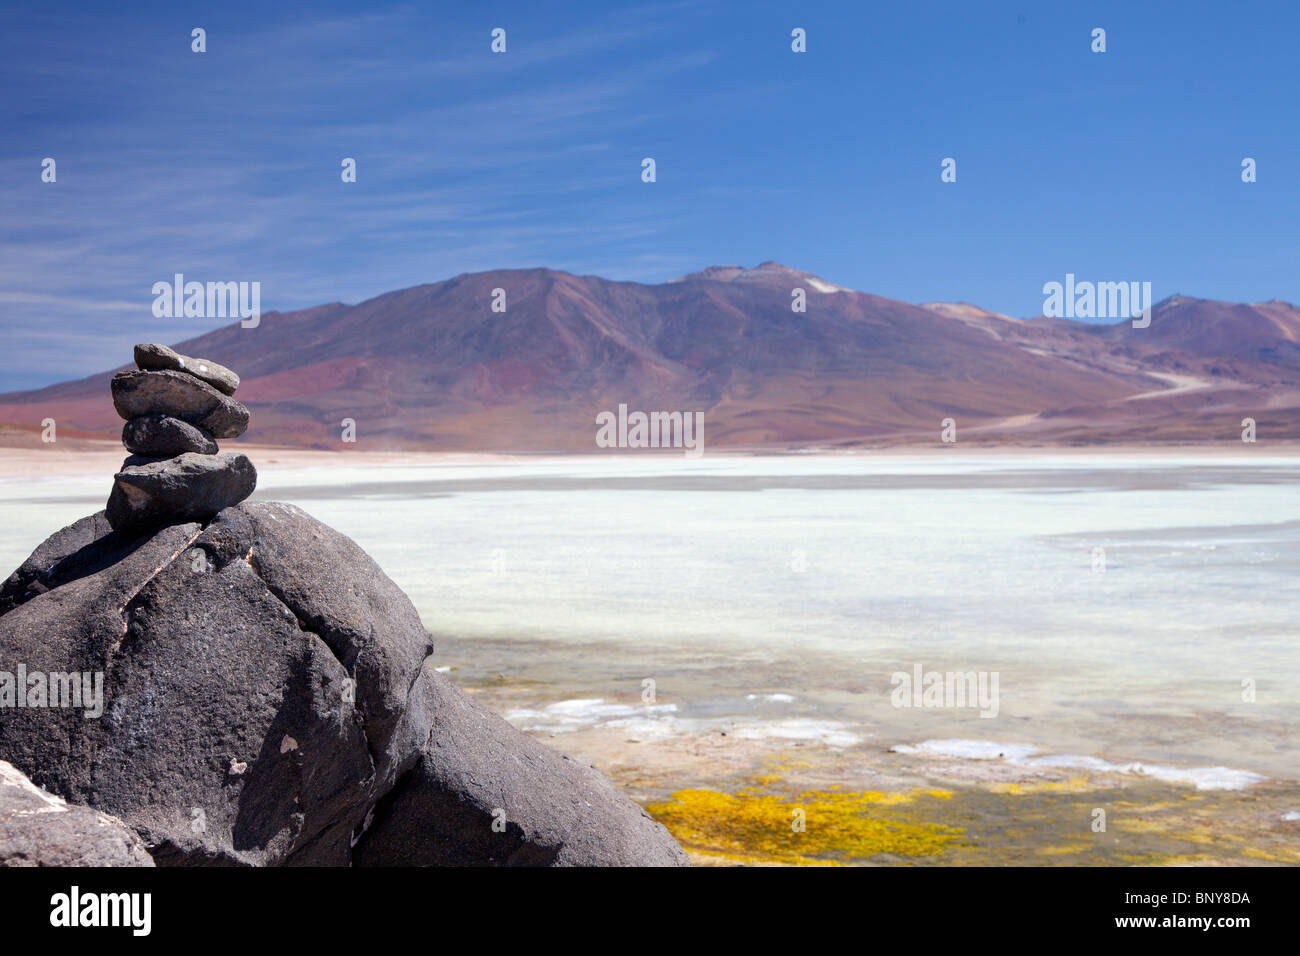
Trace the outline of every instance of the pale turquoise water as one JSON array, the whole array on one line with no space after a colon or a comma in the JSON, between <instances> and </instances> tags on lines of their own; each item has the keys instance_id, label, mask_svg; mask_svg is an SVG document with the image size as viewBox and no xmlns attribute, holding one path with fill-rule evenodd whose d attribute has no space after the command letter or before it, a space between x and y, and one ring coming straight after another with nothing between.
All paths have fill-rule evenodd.
<instances>
[{"instance_id":1,"label":"pale turquoise water","mask_svg":"<svg viewBox=\"0 0 1300 956\"><path fill-rule=\"evenodd\" d=\"M628 707L668 734L727 720L829 728L876 746L949 736L1030 745L1054 751L1193 767L1222 765L1290 779L1300 778L1300 507L1295 458L1044 455L808 456L768 458L642 458L626 455L599 459L529 460L511 464L282 470L263 464L260 495L290 500L356 539L413 599L439 644L438 658L468 675L492 671L541 680L540 699L601 699L614 720ZM96 508L106 481L0 485L8 518L0 530L0 558L14 567L48 531ZM969 710L898 709L890 705L890 674L920 663L927 669L998 672L1000 714L988 720ZM638 711L645 678L655 679L660 711ZM1242 679L1255 680L1257 700L1242 701ZM1106 549L1106 570L1093 571L1095 547ZM794 700L764 701L775 692Z\"/></svg>"}]
</instances>

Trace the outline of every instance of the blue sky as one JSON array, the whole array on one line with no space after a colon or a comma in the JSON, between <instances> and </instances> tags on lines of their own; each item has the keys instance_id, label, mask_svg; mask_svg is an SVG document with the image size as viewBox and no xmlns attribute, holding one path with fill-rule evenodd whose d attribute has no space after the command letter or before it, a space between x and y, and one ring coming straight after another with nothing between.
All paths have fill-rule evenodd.
<instances>
[{"instance_id":1,"label":"blue sky","mask_svg":"<svg viewBox=\"0 0 1300 956\"><path fill-rule=\"evenodd\" d=\"M1016 316L1040 312L1043 284L1073 272L1081 279L1151 281L1156 300L1175 293L1241 301L1300 300L1300 122L1297 118L1299 5L1288 3L1025 2L280 4L6 3L0 18L0 390L32 387L118 365L136 340L180 341L223 320L153 318L151 285L181 271L190 279L261 281L263 311L355 300L473 270L538 266L654 283L711 265L777 260L843 285L910 301L961 299ZM358 183L340 182L342 157L358 160ZM490 53L491 28L507 29L507 53ZM190 52L190 29L206 28L208 52ZM807 30L808 53L790 52L791 28ZM41 183L40 161L56 158L58 183ZM957 159L957 183L939 181L942 158ZM1090 52L1092 28L1107 29L1107 53ZM1258 183L1241 183L1240 162L1257 159ZM641 159L656 158L658 182L641 182Z\"/></svg>"}]
</instances>

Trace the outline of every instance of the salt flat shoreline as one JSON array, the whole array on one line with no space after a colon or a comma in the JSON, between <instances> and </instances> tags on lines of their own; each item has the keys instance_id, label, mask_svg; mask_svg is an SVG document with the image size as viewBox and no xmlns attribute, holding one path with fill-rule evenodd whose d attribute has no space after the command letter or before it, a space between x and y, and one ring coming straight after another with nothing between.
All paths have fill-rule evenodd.
<instances>
[{"instance_id":1,"label":"salt flat shoreline","mask_svg":"<svg viewBox=\"0 0 1300 956\"><path fill-rule=\"evenodd\" d=\"M1262 778L1240 787L1201 787L1136 771L1073 765L1037 766L899 749L873 734L852 744L746 733L743 726L721 725L703 733L646 733L655 716L564 729L522 728L577 760L596 766L670 829L697 865L1021 865L1236 866L1300 864L1300 790L1295 781ZM519 719L521 705L536 707L564 690L526 680L504 680L451 668L453 678L492 710ZM836 821L833 841L777 839L796 807L806 809L810 823Z\"/></svg>"},{"instance_id":2,"label":"salt flat shoreline","mask_svg":"<svg viewBox=\"0 0 1300 956\"><path fill-rule=\"evenodd\" d=\"M973 441L947 445L934 444L894 445L872 449L803 448L799 449L729 448L706 450L702 458L688 459L676 450L613 450L603 453L490 453L369 450L364 445L337 451L260 445L246 442L227 442L224 447L246 453L260 469L285 468L421 466L528 465L618 461L662 464L677 461L697 467L713 459L763 459L892 460L979 457L1014 459L1046 455L1103 461L1121 458L1167 459L1201 457L1245 462L1262 457L1300 458L1300 442L1261 442L1253 444L1232 441L1187 444L1025 445L981 444ZM0 436L0 477L110 475L119 468L125 454L119 442L67 439L41 446L34 435L14 444L12 436Z\"/></svg>"}]
</instances>

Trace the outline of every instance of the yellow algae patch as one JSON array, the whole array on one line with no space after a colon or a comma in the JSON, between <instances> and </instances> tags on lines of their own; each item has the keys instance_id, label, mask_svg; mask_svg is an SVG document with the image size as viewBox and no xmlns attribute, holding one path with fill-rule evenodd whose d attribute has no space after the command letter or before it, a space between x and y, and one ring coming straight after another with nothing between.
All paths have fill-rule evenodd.
<instances>
[{"instance_id":1,"label":"yellow algae patch","mask_svg":"<svg viewBox=\"0 0 1300 956\"><path fill-rule=\"evenodd\" d=\"M1300 853L1291 848L1280 847L1271 851L1262 849L1248 847L1240 850L1241 856L1277 863L1300 864Z\"/></svg>"},{"instance_id":2,"label":"yellow algae patch","mask_svg":"<svg viewBox=\"0 0 1300 956\"><path fill-rule=\"evenodd\" d=\"M1222 841L1225 835L1214 831L1204 823L1192 824L1182 819L1142 818L1112 817L1112 828L1123 832L1137 834L1162 834L1174 836L1184 842L1207 845L1213 845Z\"/></svg>"},{"instance_id":3,"label":"yellow algae patch","mask_svg":"<svg viewBox=\"0 0 1300 956\"><path fill-rule=\"evenodd\" d=\"M992 793L1011 795L1025 795L1043 793L1078 793L1097 789L1084 777L1076 777L1065 781L994 782L986 785L985 789Z\"/></svg>"},{"instance_id":4,"label":"yellow algae patch","mask_svg":"<svg viewBox=\"0 0 1300 956\"><path fill-rule=\"evenodd\" d=\"M1125 800L1113 800L1108 802L1110 806L1140 808L1143 812L1152 813L1182 809L1182 804L1172 801L1148 803Z\"/></svg>"},{"instance_id":5,"label":"yellow algae patch","mask_svg":"<svg viewBox=\"0 0 1300 956\"><path fill-rule=\"evenodd\" d=\"M669 801L646 807L688 849L697 854L747 862L777 862L795 865L846 865L884 854L912 857L936 856L957 841L963 830L938 824L881 817L878 810L912 802L913 794L823 790L782 797L762 792L755 786L731 794L713 790L691 789L674 792ZM936 791L933 796L950 797L950 792Z\"/></svg>"},{"instance_id":6,"label":"yellow algae patch","mask_svg":"<svg viewBox=\"0 0 1300 956\"><path fill-rule=\"evenodd\" d=\"M1119 857L1123 862L1138 866L1155 866L1166 867L1189 866L1197 867L1225 865L1225 861L1206 854L1170 854L1154 853L1146 855L1123 855Z\"/></svg>"},{"instance_id":7,"label":"yellow algae patch","mask_svg":"<svg viewBox=\"0 0 1300 956\"><path fill-rule=\"evenodd\" d=\"M1095 849L1095 844L1085 843L1074 843L1060 846L1052 846L1039 848L1035 851L1038 855L1047 856L1058 856L1089 852Z\"/></svg>"}]
</instances>

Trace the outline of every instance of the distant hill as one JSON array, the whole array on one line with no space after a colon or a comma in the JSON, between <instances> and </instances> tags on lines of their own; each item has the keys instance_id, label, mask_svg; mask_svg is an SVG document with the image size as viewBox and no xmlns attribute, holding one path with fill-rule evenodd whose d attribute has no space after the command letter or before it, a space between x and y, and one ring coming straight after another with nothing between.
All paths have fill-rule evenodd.
<instances>
[{"instance_id":1,"label":"distant hill","mask_svg":"<svg viewBox=\"0 0 1300 956\"><path fill-rule=\"evenodd\" d=\"M937 441L941 418L956 418L961 439L995 442L1236 441L1243 416L1256 418L1262 440L1300 437L1300 310L1286 303L1232 304L1174 296L1154 306L1150 328L1006 317L965 303L910 304L839 287L817 277L770 261L752 269L720 265L656 286L536 269L480 272L382 295L356 305L334 304L264 316L257 329L230 325L175 344L176 350L229 365L244 377L237 396L254 410L249 441L337 449L342 418L355 418L360 449L594 451L595 415L623 404L636 411L703 411L706 447L801 447ZM0 424L36 435L45 417L57 419L61 432L116 436L121 426L109 401L108 372L46 388L0 395ZM791 311L792 289L805 290L806 313ZM505 289L506 312L491 311L494 289Z\"/></svg>"}]
</instances>

